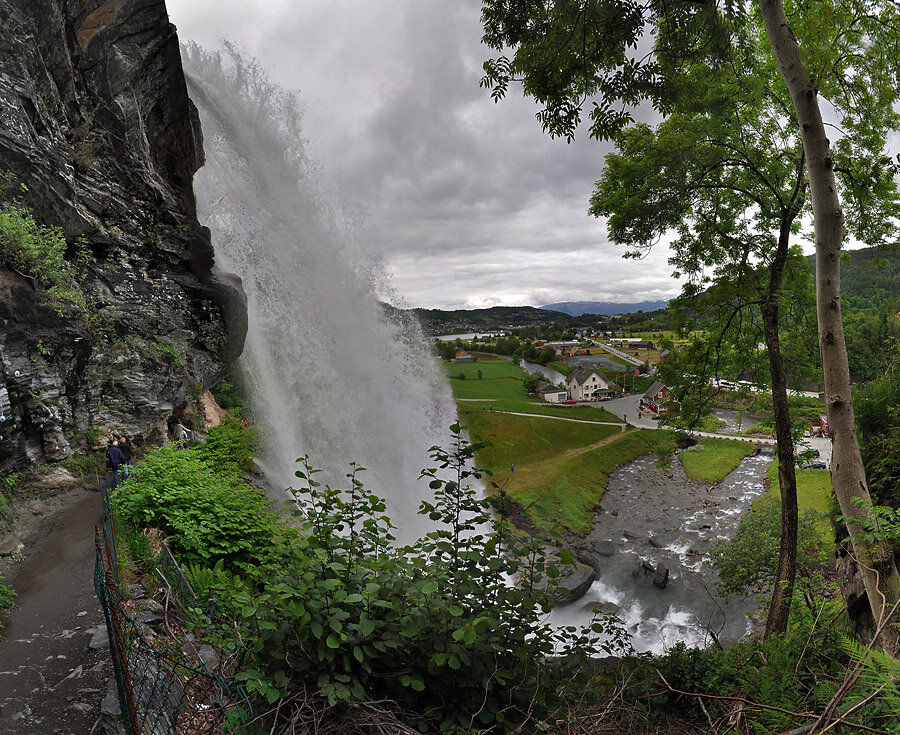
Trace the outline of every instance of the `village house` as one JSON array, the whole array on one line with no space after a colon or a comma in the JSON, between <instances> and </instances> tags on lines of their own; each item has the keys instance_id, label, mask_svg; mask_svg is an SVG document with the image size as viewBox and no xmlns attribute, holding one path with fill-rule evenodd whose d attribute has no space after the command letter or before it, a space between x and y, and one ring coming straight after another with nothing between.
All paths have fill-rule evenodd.
<instances>
[{"instance_id":1,"label":"village house","mask_svg":"<svg viewBox=\"0 0 900 735\"><path fill-rule=\"evenodd\" d=\"M661 414L668 413L669 410L666 404L670 391L661 381L656 380L643 395L640 400L640 409L648 409L657 414Z\"/></svg>"},{"instance_id":2,"label":"village house","mask_svg":"<svg viewBox=\"0 0 900 735\"><path fill-rule=\"evenodd\" d=\"M817 421L812 422L810 425L810 431L812 436L817 436L830 437L833 433L828 424L827 417L824 415L820 415Z\"/></svg>"},{"instance_id":3,"label":"village house","mask_svg":"<svg viewBox=\"0 0 900 735\"><path fill-rule=\"evenodd\" d=\"M454 362L460 363L467 362L473 362L474 360L473 356L465 350L457 349L454 354Z\"/></svg>"},{"instance_id":4,"label":"village house","mask_svg":"<svg viewBox=\"0 0 900 735\"><path fill-rule=\"evenodd\" d=\"M582 369L576 369L566 378L566 387L571 398L578 401L592 401L607 397L609 392L609 383L597 373Z\"/></svg>"},{"instance_id":5,"label":"village house","mask_svg":"<svg viewBox=\"0 0 900 735\"><path fill-rule=\"evenodd\" d=\"M569 356L579 349L580 345L578 341L570 341L562 342L559 341L555 342L547 342L542 346L552 348L559 354L565 356Z\"/></svg>"},{"instance_id":6,"label":"village house","mask_svg":"<svg viewBox=\"0 0 900 735\"><path fill-rule=\"evenodd\" d=\"M630 349L655 349L652 341L639 338L613 338L608 341L612 345Z\"/></svg>"},{"instance_id":7,"label":"village house","mask_svg":"<svg viewBox=\"0 0 900 735\"><path fill-rule=\"evenodd\" d=\"M536 390L537 395L544 401L554 403L560 403L568 399L568 394L567 389L558 387L546 382L541 382L538 386Z\"/></svg>"}]
</instances>

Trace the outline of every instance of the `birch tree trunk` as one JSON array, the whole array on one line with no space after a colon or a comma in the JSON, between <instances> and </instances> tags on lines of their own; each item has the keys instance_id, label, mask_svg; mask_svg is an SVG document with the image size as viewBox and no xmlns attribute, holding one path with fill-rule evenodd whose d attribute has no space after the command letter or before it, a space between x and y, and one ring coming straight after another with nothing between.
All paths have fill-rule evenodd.
<instances>
[{"instance_id":1,"label":"birch tree trunk","mask_svg":"<svg viewBox=\"0 0 900 735\"><path fill-rule=\"evenodd\" d=\"M801 59L799 46L787 22L782 0L759 0L762 18L780 70L791 96L801 133L807 166L816 242L816 285L819 340L824 376L827 420L834 433L831 472L835 492L843 515L857 520L848 524L854 551L865 585L868 599L877 627L900 601L900 579L890 546L877 543L869 545L859 540L860 521L868 516L871 503L856 433L847 356L840 308L840 254L843 232L843 214L837 190L829 144L820 111L817 94ZM879 642L883 649L895 655L900 651L900 637L896 623L883 629ZM861 507L853 501L861 498Z\"/></svg>"}]
</instances>

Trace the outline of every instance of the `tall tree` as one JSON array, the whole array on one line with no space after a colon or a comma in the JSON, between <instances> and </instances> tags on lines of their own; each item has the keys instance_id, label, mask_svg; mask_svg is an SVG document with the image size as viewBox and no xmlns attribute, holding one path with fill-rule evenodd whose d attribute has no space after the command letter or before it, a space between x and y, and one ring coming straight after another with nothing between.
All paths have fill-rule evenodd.
<instances>
[{"instance_id":1,"label":"tall tree","mask_svg":"<svg viewBox=\"0 0 900 735\"><path fill-rule=\"evenodd\" d=\"M792 17L804 39L802 55L779 0L761 0L759 11L744 4L727 4L727 18L713 1L652 0L644 5L626 0L483 0L484 43L504 54L485 63L484 83L499 100L514 80L522 81L523 91L544 105L537 117L549 134L573 137L585 102L591 101L591 136L607 140L632 125L634 104L648 99L663 117L676 113L692 70L698 65L716 67L742 55L734 52L754 43L755 30L764 19L765 39L774 52L778 66L759 65L754 83L772 89L786 83L794 109L784 109L783 118L797 121L810 191L817 244L817 308L829 420L836 424L833 482L845 514L859 518L865 514L866 485L855 435L843 336L840 326L839 257L843 221L835 172L839 173L856 237L877 240L891 237L892 217L897 211L897 191L890 162L884 154L886 133L897 123L893 107L900 97L896 76L898 10L893 4L840 0L840 4L796 2ZM885 616L900 589L896 568L887 549L864 549L857 540L854 547L865 579L869 601L876 618ZM818 106L818 94L826 90L845 136L830 150ZM811 77L807 68L812 60L819 74ZM718 247L721 243L705 240L703 247ZM896 640L885 642L888 649L896 649ZM652 49L642 36L652 36ZM730 114L726 103L719 112Z\"/></svg>"},{"instance_id":2,"label":"tall tree","mask_svg":"<svg viewBox=\"0 0 900 735\"><path fill-rule=\"evenodd\" d=\"M782 505L782 529L778 573L765 634L782 633L787 629L796 567L798 513L793 440L787 398L787 380L781 346L781 307L792 234L805 207L806 175L797 127L784 118L786 100L774 89L761 83L773 61L760 49L757 38L748 38L714 63L693 65L678 75L678 95L670 101L668 116L654 128L646 124L633 125L615 136L617 151L607 156L606 165L591 201L591 214L607 217L611 240L628 247L627 255L638 256L667 233L675 233L670 262L689 278L682 300L689 303L712 283L716 289L702 299L708 304L714 301L720 322L707 333L708 348L722 349L723 343L738 344L739 367L745 370L764 341L773 400ZM706 377L701 364L691 371L693 380ZM796 267L787 274L797 281L806 275ZM721 367L709 358L703 362L707 368ZM696 382L682 384L686 390L697 391ZM661 54L665 66L675 62Z\"/></svg>"},{"instance_id":3,"label":"tall tree","mask_svg":"<svg viewBox=\"0 0 900 735\"><path fill-rule=\"evenodd\" d=\"M850 176L846 187L862 201L873 197L875 186L884 186L893 208L884 214L896 215L895 170L883 156L885 129L870 124L878 120L895 127L898 117L892 112L898 101L897 51L900 46L900 20L896 7L888 2L882 7L851 3L835 9L844 16L812 31L819 41L832 42L832 47L811 43L834 63L834 68L812 75L822 62L803 55L780 0L760 0L760 11L781 73L791 96L807 159L816 243L817 312L829 426L835 431L832 455L832 480L843 515L856 520L848 523L853 546L876 623L884 623L900 603L900 579L892 548L884 541L865 542L859 533L872 505L857 439L848 362L841 315L840 290L840 252L843 239L844 215L837 186L835 160L819 105L819 95L836 82L849 85L852 93L846 96L848 129L856 136L873 135L881 153L863 182ZM900 630L896 622L883 628L881 645L894 654L900 652ZM862 64L844 58L844 54L856 55L866 63ZM854 80L853 73L869 72ZM851 139L849 145L865 144ZM882 182L888 171L891 180ZM848 168L851 160L842 161Z\"/></svg>"}]
</instances>

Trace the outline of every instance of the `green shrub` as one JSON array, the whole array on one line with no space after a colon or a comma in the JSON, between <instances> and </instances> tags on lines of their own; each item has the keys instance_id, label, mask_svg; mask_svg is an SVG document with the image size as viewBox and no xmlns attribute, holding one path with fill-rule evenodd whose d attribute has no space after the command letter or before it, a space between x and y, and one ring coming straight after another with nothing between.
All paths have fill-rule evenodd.
<instances>
[{"instance_id":1,"label":"green shrub","mask_svg":"<svg viewBox=\"0 0 900 735\"><path fill-rule=\"evenodd\" d=\"M105 456L103 452L91 452L83 454L72 455L64 460L62 463L67 469L78 476L95 475L103 475L106 473Z\"/></svg>"},{"instance_id":2,"label":"green shrub","mask_svg":"<svg viewBox=\"0 0 900 735\"><path fill-rule=\"evenodd\" d=\"M3 577L0 575L0 612L3 612L13 606L16 596L17 596L15 590L11 587L3 582ZM4 627L0 621L0 631Z\"/></svg>"},{"instance_id":3,"label":"green shrub","mask_svg":"<svg viewBox=\"0 0 900 735\"><path fill-rule=\"evenodd\" d=\"M277 559L247 570L255 590L235 596L236 619L220 629L227 646L243 649L253 663L238 676L251 691L273 702L283 697L282 715L289 717L297 691L316 691L332 705L351 700L393 700L422 732L510 732L521 726L529 731L553 710L558 689L566 682L579 687L579 668L586 655L622 650L624 634L612 621L596 619L591 633L554 629L542 621L550 606L548 595L538 589L538 580L558 580L559 566L544 561L538 543L513 535L505 520L492 521L488 503L465 483L481 474L465 468L476 448L465 445L456 426L456 443L449 454L435 448L433 458L454 479L443 479L433 469L423 473L436 493L434 503L423 503L421 510L437 527L411 547L393 548L390 523L383 515L385 502L364 490L358 467L351 467L345 492L320 486L306 460L297 475L306 485L297 495L306 512L296 517L301 533L283 536ZM519 579L520 585L507 585L510 578Z\"/></svg>"},{"instance_id":4,"label":"green shrub","mask_svg":"<svg viewBox=\"0 0 900 735\"><path fill-rule=\"evenodd\" d=\"M78 268L84 264L90 255L82 242L77 243L75 265L71 264L66 260L67 244L60 228L42 225L37 222L28 208L18 201L0 205L0 256L12 267L36 279L45 287L50 301L61 313L64 304L73 304L84 309L86 304L78 282ZM7 176L4 183L9 184Z\"/></svg>"},{"instance_id":5,"label":"green shrub","mask_svg":"<svg viewBox=\"0 0 900 735\"><path fill-rule=\"evenodd\" d=\"M130 526L126 526L125 531L125 537L130 558L138 570L145 571L149 568L149 564L154 558L154 554L151 542L148 536L140 530Z\"/></svg>"},{"instance_id":6,"label":"green shrub","mask_svg":"<svg viewBox=\"0 0 900 735\"><path fill-rule=\"evenodd\" d=\"M246 404L244 397L240 389L230 382L223 380L210 390L220 406L225 409L244 409Z\"/></svg>"},{"instance_id":7,"label":"green shrub","mask_svg":"<svg viewBox=\"0 0 900 735\"><path fill-rule=\"evenodd\" d=\"M139 527L158 527L166 533L173 548L186 562L213 563L221 558L231 565L243 566L271 548L276 518L263 492L241 482L236 473L228 474L221 465L215 466L198 451L183 450L173 443L149 451L146 460L138 465L130 480L115 491L113 497L116 508L122 516Z\"/></svg>"},{"instance_id":8,"label":"green shrub","mask_svg":"<svg viewBox=\"0 0 900 735\"><path fill-rule=\"evenodd\" d=\"M765 596L770 594L776 576L780 535L781 511L777 498L767 498L758 504L755 511L743 515L732 539L719 542L710 550L710 559L720 575L719 595L755 593ZM800 516L798 524L798 564L816 564L824 553L824 543L818 525L821 514L809 508Z\"/></svg>"},{"instance_id":9,"label":"green shrub","mask_svg":"<svg viewBox=\"0 0 900 735\"><path fill-rule=\"evenodd\" d=\"M200 607L199 613L205 617L209 612L209 598L215 598L215 605L216 617L235 615L235 598L238 593L248 593L250 588L239 575L233 573L225 568L224 558L220 560L211 566L199 564L188 564L184 569L185 576L196 596Z\"/></svg>"},{"instance_id":10,"label":"green shrub","mask_svg":"<svg viewBox=\"0 0 900 735\"><path fill-rule=\"evenodd\" d=\"M239 411L233 410L227 413L220 424L207 432L205 444L194 445L191 450L205 462L216 470L236 474L251 471L256 442L256 430L245 421Z\"/></svg>"}]
</instances>

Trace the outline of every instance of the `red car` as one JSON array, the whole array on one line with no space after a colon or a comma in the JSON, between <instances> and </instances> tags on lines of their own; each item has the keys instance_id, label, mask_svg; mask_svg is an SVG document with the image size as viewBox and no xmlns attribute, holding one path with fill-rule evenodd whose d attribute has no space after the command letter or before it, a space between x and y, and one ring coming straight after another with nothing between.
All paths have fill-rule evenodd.
<instances>
[{"instance_id":1,"label":"red car","mask_svg":"<svg viewBox=\"0 0 900 735\"><path fill-rule=\"evenodd\" d=\"M564 404L575 404L578 402L577 401L572 399L568 399L561 402Z\"/></svg>"}]
</instances>

